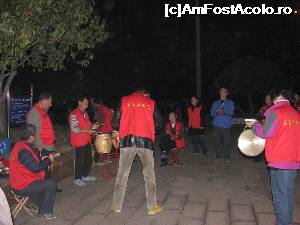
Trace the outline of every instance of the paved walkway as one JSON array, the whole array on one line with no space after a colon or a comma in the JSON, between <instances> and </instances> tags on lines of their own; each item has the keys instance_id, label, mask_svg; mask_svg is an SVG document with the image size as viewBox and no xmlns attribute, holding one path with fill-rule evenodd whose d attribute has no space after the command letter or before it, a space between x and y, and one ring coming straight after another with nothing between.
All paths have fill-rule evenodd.
<instances>
[{"instance_id":1,"label":"paved walkway","mask_svg":"<svg viewBox=\"0 0 300 225\"><path fill-rule=\"evenodd\" d=\"M184 167L174 167L160 168L158 161L159 154L156 154L157 199L164 207L163 212L155 216L146 216L146 209L144 183L139 159L133 166L129 180L122 213L118 214L112 213L110 209L112 201L115 178L107 181L99 179L95 182L88 184L86 188L74 187L72 177L60 182L59 186L64 188L64 192L58 194L54 211L59 215L58 219L51 221L43 220L36 217L30 217L24 214L19 215L16 221L16 225L34 225L41 224L46 225L50 224L61 225L185 225L274 225L275 221L269 186L269 179L264 162L255 162L240 155L236 147L232 148L232 161L229 165L222 161L213 159L213 139L208 140L210 152L208 156L193 157L188 151L183 155ZM295 224L300 225L300 193L299 188L296 193ZM100 176L100 168L96 167L92 170L93 175ZM233 138L233 144L236 146L238 130ZM298 178L296 187L300 187Z\"/></svg>"}]
</instances>

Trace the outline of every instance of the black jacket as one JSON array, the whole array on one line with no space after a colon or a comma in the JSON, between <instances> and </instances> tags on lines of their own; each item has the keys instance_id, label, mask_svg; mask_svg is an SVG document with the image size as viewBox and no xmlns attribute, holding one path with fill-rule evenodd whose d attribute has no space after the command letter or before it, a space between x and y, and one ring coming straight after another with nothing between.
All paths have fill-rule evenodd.
<instances>
[{"instance_id":1,"label":"black jacket","mask_svg":"<svg viewBox=\"0 0 300 225\"><path fill-rule=\"evenodd\" d=\"M131 147L142 148L146 148L152 150L154 150L154 144L152 140L148 138L140 137L132 135L127 135L127 136L121 139L120 142L120 147L122 148ZM115 109L112 122L112 126L115 130L119 130L121 115L122 115L121 104L121 102L116 109ZM155 125L155 132L158 133L162 130L163 125L162 120L162 118L156 106L155 107L153 116Z\"/></svg>"}]
</instances>

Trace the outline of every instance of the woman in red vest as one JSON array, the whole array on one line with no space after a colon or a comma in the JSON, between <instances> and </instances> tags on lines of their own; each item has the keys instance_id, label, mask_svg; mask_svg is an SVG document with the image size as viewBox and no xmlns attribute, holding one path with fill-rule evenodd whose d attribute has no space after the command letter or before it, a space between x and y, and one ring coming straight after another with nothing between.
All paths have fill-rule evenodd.
<instances>
[{"instance_id":1,"label":"woman in red vest","mask_svg":"<svg viewBox=\"0 0 300 225\"><path fill-rule=\"evenodd\" d=\"M300 168L300 115L290 104L290 92L286 90L279 91L274 91L273 96L274 105L267 110L264 115L266 118L264 124L256 122L247 122L246 126L251 127L255 134L260 137L266 139L265 154L270 173L271 181L271 187L273 198L273 203L278 225L288 225L293 223L294 201L294 197L295 179L297 175L297 172Z\"/></svg>"},{"instance_id":2,"label":"woman in red vest","mask_svg":"<svg viewBox=\"0 0 300 225\"><path fill-rule=\"evenodd\" d=\"M74 184L82 187L86 185L85 181L94 181L95 177L89 176L91 165L92 158L91 157L91 135L95 133L94 129L97 129L97 125L91 125L90 120L88 114L86 110L88 106L88 98L83 96L78 98L78 106L70 115L69 121L70 125L70 132L71 134L70 138L71 144L75 149L75 179Z\"/></svg>"},{"instance_id":3,"label":"woman in red vest","mask_svg":"<svg viewBox=\"0 0 300 225\"><path fill-rule=\"evenodd\" d=\"M22 127L18 132L20 139L14 146L12 150L10 164L10 175L9 179L11 188L13 189L16 194L20 196L31 197L34 203L38 204L38 216L44 218L51 219L56 218L53 214L53 208L55 200L56 192L56 185L54 181L50 179L45 179L45 171L51 164L53 160L54 156L52 154L39 158L39 151L34 149L33 148L36 138L36 129L34 125L28 124Z\"/></svg>"},{"instance_id":4,"label":"woman in red vest","mask_svg":"<svg viewBox=\"0 0 300 225\"><path fill-rule=\"evenodd\" d=\"M166 125L165 132L166 135L163 136L160 141L160 147L162 152L161 159L161 167L167 166L168 162L169 155L170 155L172 162L170 162L170 165L177 164L182 164L179 160L177 156L177 150L181 151L183 150L185 146L184 133L184 127L182 123L176 119L176 113L174 112L170 112L169 115L169 121Z\"/></svg>"},{"instance_id":5,"label":"woman in red vest","mask_svg":"<svg viewBox=\"0 0 300 225\"><path fill-rule=\"evenodd\" d=\"M203 138L204 134L204 122L202 108L198 98L196 96L192 96L191 99L191 106L188 107L188 120L189 134L191 135L193 150L194 155L199 155L200 147L201 149L203 154L207 155L207 147L205 142Z\"/></svg>"}]
</instances>

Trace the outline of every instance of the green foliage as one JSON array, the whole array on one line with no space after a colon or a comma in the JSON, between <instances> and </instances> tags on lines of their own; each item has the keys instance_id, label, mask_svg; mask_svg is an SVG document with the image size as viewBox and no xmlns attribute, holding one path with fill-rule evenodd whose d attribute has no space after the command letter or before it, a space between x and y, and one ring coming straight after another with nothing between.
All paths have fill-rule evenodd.
<instances>
[{"instance_id":1,"label":"green foliage","mask_svg":"<svg viewBox=\"0 0 300 225\"><path fill-rule=\"evenodd\" d=\"M27 65L32 66L34 70L42 71L44 69L53 69L54 71L63 70L65 62L71 59L85 67L93 57L92 49L99 43L103 43L109 37L106 28L105 21L98 16L94 14L92 1L86 0L10 0L2 2L3 8L0 17L0 71L8 70L15 71L21 66Z\"/></svg>"}]
</instances>

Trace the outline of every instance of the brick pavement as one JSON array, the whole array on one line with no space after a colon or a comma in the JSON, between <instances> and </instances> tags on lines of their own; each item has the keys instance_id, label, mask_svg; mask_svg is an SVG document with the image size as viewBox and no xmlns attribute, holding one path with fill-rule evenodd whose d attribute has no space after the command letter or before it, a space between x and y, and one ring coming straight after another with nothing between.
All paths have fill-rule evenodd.
<instances>
[{"instance_id":1,"label":"brick pavement","mask_svg":"<svg viewBox=\"0 0 300 225\"><path fill-rule=\"evenodd\" d=\"M58 194L55 209L59 219L48 221L28 216L23 213L16 219L16 225L91 225L274 225L275 221L269 186L269 177L264 163L253 161L242 156L234 146L232 152L232 161L229 165L220 160L214 160L213 153L213 140L209 139L208 142L210 151L209 156L194 157L187 151L183 156L184 166L160 168L158 161L159 154L156 155L157 198L164 208L163 212L155 216L146 216L146 208L144 184L140 162L134 163L129 180L122 213L118 214L112 213L110 209L112 201L115 178L107 181L99 179L95 182L91 182L84 188L74 186L72 178L68 178L62 181L59 186L64 188L64 192ZM295 225L300 225L300 191L296 189ZM96 176L100 176L100 167L95 167L92 172ZM299 187L300 178L297 178L297 186ZM236 141L238 133L232 139Z\"/></svg>"}]
</instances>

